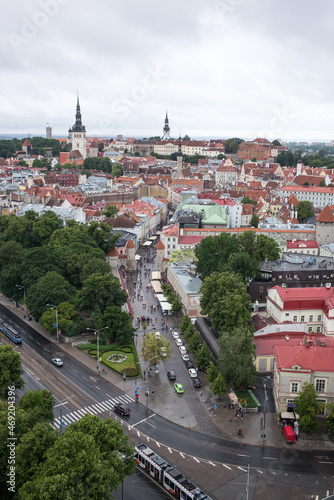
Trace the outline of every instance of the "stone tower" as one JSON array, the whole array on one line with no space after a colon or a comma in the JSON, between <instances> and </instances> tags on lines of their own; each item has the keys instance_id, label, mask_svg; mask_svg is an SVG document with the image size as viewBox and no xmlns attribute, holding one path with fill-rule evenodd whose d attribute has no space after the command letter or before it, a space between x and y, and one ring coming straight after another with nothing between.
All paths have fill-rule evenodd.
<instances>
[{"instance_id":1,"label":"stone tower","mask_svg":"<svg viewBox=\"0 0 334 500\"><path fill-rule=\"evenodd\" d=\"M52 139L52 127L49 126L49 124L47 124L46 129L46 138L48 139Z\"/></svg>"},{"instance_id":2,"label":"stone tower","mask_svg":"<svg viewBox=\"0 0 334 500\"><path fill-rule=\"evenodd\" d=\"M127 242L126 246L127 260L127 270L130 271L136 271L137 267L137 265L135 257L135 250L136 252L135 246L132 240L131 239Z\"/></svg>"},{"instance_id":3,"label":"stone tower","mask_svg":"<svg viewBox=\"0 0 334 500\"><path fill-rule=\"evenodd\" d=\"M316 240L319 246L330 243L334 243L334 216L332 211L330 207L327 205L318 216L316 219Z\"/></svg>"},{"instance_id":4,"label":"stone tower","mask_svg":"<svg viewBox=\"0 0 334 500\"><path fill-rule=\"evenodd\" d=\"M169 140L170 138L170 130L168 116L167 111L166 109L166 113L165 124L163 130L163 135L162 140Z\"/></svg>"},{"instance_id":5,"label":"stone tower","mask_svg":"<svg viewBox=\"0 0 334 500\"><path fill-rule=\"evenodd\" d=\"M68 134L68 138L72 145L72 150L78 150L84 160L86 157L86 149L87 143L85 126L82 125L81 116L80 106L79 101L79 96L77 95L76 117L76 121L72 128L69 129Z\"/></svg>"}]
</instances>

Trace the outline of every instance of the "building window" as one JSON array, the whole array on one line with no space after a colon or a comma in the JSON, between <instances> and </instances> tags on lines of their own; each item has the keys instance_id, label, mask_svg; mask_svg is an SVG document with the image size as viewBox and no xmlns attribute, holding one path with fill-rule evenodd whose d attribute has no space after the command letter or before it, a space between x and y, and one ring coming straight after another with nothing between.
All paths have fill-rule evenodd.
<instances>
[{"instance_id":1,"label":"building window","mask_svg":"<svg viewBox=\"0 0 334 500\"><path fill-rule=\"evenodd\" d=\"M291 386L290 392L293 393L298 393L299 389L299 383L297 382L293 382L292 381Z\"/></svg>"},{"instance_id":2,"label":"building window","mask_svg":"<svg viewBox=\"0 0 334 500\"><path fill-rule=\"evenodd\" d=\"M319 325L316 330L317 333L321 333L321 328Z\"/></svg>"},{"instance_id":3,"label":"building window","mask_svg":"<svg viewBox=\"0 0 334 500\"><path fill-rule=\"evenodd\" d=\"M260 286L259 289L259 293L263 293L263 286Z\"/></svg>"},{"instance_id":4,"label":"building window","mask_svg":"<svg viewBox=\"0 0 334 500\"><path fill-rule=\"evenodd\" d=\"M316 379L315 382L315 388L317 392L325 392L326 383L326 379Z\"/></svg>"},{"instance_id":5,"label":"building window","mask_svg":"<svg viewBox=\"0 0 334 500\"><path fill-rule=\"evenodd\" d=\"M309 317L309 321L312 322L313 322L313 315L310 315Z\"/></svg>"},{"instance_id":6,"label":"building window","mask_svg":"<svg viewBox=\"0 0 334 500\"><path fill-rule=\"evenodd\" d=\"M305 321L305 317L303 314L301 317L301 322L304 322Z\"/></svg>"},{"instance_id":7,"label":"building window","mask_svg":"<svg viewBox=\"0 0 334 500\"><path fill-rule=\"evenodd\" d=\"M293 319L294 322L297 322L297 316L294 316Z\"/></svg>"},{"instance_id":8,"label":"building window","mask_svg":"<svg viewBox=\"0 0 334 500\"><path fill-rule=\"evenodd\" d=\"M322 317L321 315L318 315L318 321L321 321Z\"/></svg>"},{"instance_id":9,"label":"building window","mask_svg":"<svg viewBox=\"0 0 334 500\"><path fill-rule=\"evenodd\" d=\"M289 316L289 313L285 313L285 316Z\"/></svg>"}]
</instances>

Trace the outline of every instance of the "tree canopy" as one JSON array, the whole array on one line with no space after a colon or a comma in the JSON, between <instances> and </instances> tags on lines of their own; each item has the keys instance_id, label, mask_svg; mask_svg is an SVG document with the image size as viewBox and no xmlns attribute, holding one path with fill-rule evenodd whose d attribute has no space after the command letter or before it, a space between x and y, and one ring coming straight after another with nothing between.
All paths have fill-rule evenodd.
<instances>
[{"instance_id":1,"label":"tree canopy","mask_svg":"<svg viewBox=\"0 0 334 500\"><path fill-rule=\"evenodd\" d=\"M227 272L219 273L215 272L210 276L205 279L201 287L202 297L200 302L202 314L208 314L212 322L213 328L218 331L232 331L235 327L239 327L248 325L251 319L251 301L246 286L236 274Z\"/></svg>"},{"instance_id":2,"label":"tree canopy","mask_svg":"<svg viewBox=\"0 0 334 500\"><path fill-rule=\"evenodd\" d=\"M320 414L324 406L317 399L318 395L313 384L309 384L305 383L302 388L302 390L295 399L294 401L296 412L299 416L298 421L301 427L307 431L315 431L318 427L318 422L316 416Z\"/></svg>"},{"instance_id":3,"label":"tree canopy","mask_svg":"<svg viewBox=\"0 0 334 500\"><path fill-rule=\"evenodd\" d=\"M142 344L141 352L143 357L146 362L151 361L154 363L158 363L163 359L169 358L171 354L171 346L170 341L161 336L157 336L154 332L150 332L145 334ZM162 354L162 347L165 351L165 355Z\"/></svg>"},{"instance_id":4,"label":"tree canopy","mask_svg":"<svg viewBox=\"0 0 334 500\"><path fill-rule=\"evenodd\" d=\"M298 219L302 220L313 216L314 214L314 210L312 202L308 201L299 201L297 205L297 215Z\"/></svg>"},{"instance_id":5,"label":"tree canopy","mask_svg":"<svg viewBox=\"0 0 334 500\"><path fill-rule=\"evenodd\" d=\"M22 378L23 372L21 357L19 353L14 351L11 345L0 345L0 393L7 393L9 387L13 386L17 389L22 389L24 385L24 382Z\"/></svg>"},{"instance_id":6,"label":"tree canopy","mask_svg":"<svg viewBox=\"0 0 334 500\"><path fill-rule=\"evenodd\" d=\"M219 371L227 384L236 389L242 388L246 388L254 383L256 375L257 374L255 364L256 350L255 346L252 342L254 337L252 333L246 328L236 328L231 332L222 332L219 341L220 348L219 357Z\"/></svg>"}]
</instances>

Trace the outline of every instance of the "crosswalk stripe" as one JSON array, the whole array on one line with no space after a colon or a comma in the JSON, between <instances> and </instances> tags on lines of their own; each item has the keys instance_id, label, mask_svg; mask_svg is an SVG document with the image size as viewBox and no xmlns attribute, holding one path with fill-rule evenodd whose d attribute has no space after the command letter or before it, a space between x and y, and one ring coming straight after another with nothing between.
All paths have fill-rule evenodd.
<instances>
[{"instance_id":1,"label":"crosswalk stripe","mask_svg":"<svg viewBox=\"0 0 334 500\"><path fill-rule=\"evenodd\" d=\"M74 411L76 412L70 412L72 413L70 414L76 418L80 418L79 419L83 416L79 414L78 411Z\"/></svg>"},{"instance_id":2,"label":"crosswalk stripe","mask_svg":"<svg viewBox=\"0 0 334 500\"><path fill-rule=\"evenodd\" d=\"M83 416L87 413L85 411L80 409L80 410L75 411L78 413L82 416Z\"/></svg>"},{"instance_id":3,"label":"crosswalk stripe","mask_svg":"<svg viewBox=\"0 0 334 500\"><path fill-rule=\"evenodd\" d=\"M97 404L94 405L94 410L95 408L98 412L99 413L103 412L101 411L105 411L105 410L101 405L97 403Z\"/></svg>"},{"instance_id":4,"label":"crosswalk stripe","mask_svg":"<svg viewBox=\"0 0 334 500\"><path fill-rule=\"evenodd\" d=\"M95 415L99 412L93 407L96 405L89 407L86 409L89 411L94 415Z\"/></svg>"},{"instance_id":5,"label":"crosswalk stripe","mask_svg":"<svg viewBox=\"0 0 334 500\"><path fill-rule=\"evenodd\" d=\"M108 402L110 401L106 401L103 403L109 410L112 409L113 409L114 405L115 404Z\"/></svg>"},{"instance_id":6,"label":"crosswalk stripe","mask_svg":"<svg viewBox=\"0 0 334 500\"><path fill-rule=\"evenodd\" d=\"M79 419L75 419L69 414L68 414L62 417L63 422L64 420L70 423L73 423L77 421Z\"/></svg>"},{"instance_id":7,"label":"crosswalk stripe","mask_svg":"<svg viewBox=\"0 0 334 500\"><path fill-rule=\"evenodd\" d=\"M91 415L95 415L96 414L92 412L89 408L85 408L85 411L91 414Z\"/></svg>"},{"instance_id":8,"label":"crosswalk stripe","mask_svg":"<svg viewBox=\"0 0 334 500\"><path fill-rule=\"evenodd\" d=\"M109 411L110 409L111 408L104 403L100 403L101 407L102 405L104 409L104 411Z\"/></svg>"}]
</instances>

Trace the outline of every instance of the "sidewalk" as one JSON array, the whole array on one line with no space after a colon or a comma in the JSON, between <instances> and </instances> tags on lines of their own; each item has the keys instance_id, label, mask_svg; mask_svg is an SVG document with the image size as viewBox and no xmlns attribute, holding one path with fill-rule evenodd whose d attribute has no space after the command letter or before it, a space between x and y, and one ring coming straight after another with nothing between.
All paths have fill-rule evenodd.
<instances>
[{"instance_id":1,"label":"sidewalk","mask_svg":"<svg viewBox=\"0 0 334 500\"><path fill-rule=\"evenodd\" d=\"M181 396L171 389L171 385L162 368L160 374L153 374L147 381L142 378L124 381L121 377L109 370L103 375L101 371L99 375L135 399L135 388L139 387L141 405L148 406L150 410L183 427L195 429L200 432L212 434L212 425L216 431L214 434L247 444L277 447L281 448L310 450L317 449L334 449L334 443L328 440L327 435L322 435L320 440L309 440L302 433L297 443L288 446L283 436L281 428L274 413L266 413L266 420L265 439L261 438L262 431L261 426L262 413L247 413L242 420L235 420L235 411L228 409L227 400L219 401L211 392L209 383L204 376L200 376L202 387L196 390L192 387ZM29 322L24 319L24 306L17 307L7 298L0 295L1 303L51 342L56 343L56 337L43 329L38 323L33 320ZM96 373L96 362L82 351L68 343L61 342L61 348ZM149 386L150 395L147 401L144 395L147 386ZM237 433L240 428L244 434L242 439L238 438ZM178 358L173 363L182 363ZM154 389L154 397L150 394Z\"/></svg>"}]
</instances>

